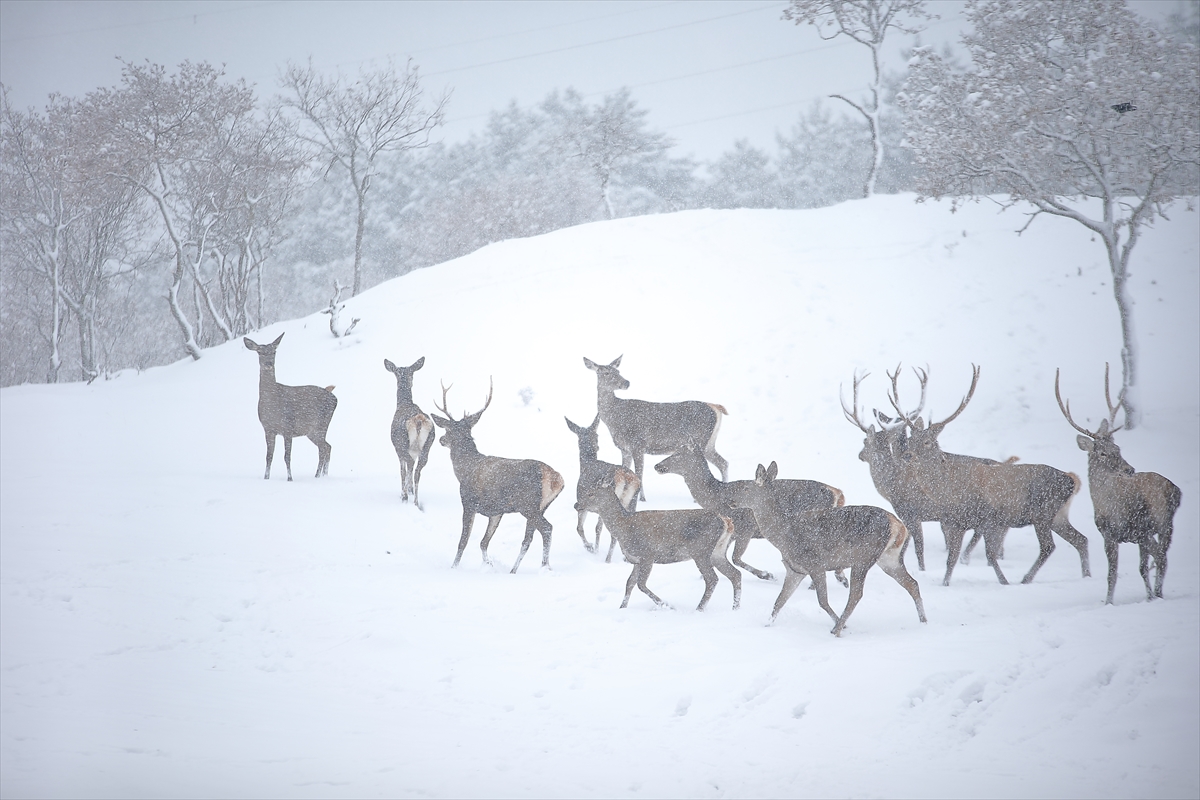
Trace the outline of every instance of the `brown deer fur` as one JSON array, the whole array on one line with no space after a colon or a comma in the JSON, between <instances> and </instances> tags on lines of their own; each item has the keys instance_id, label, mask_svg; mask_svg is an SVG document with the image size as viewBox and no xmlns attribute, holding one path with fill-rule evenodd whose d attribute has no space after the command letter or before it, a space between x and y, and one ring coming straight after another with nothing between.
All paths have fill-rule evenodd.
<instances>
[{"instance_id":1,"label":"brown deer fur","mask_svg":"<svg viewBox=\"0 0 1200 800\"><path fill-rule=\"evenodd\" d=\"M411 491L414 505L421 509L418 497L418 491L421 473L427 461L434 438L433 434L434 426L432 420L413 402L412 393L413 374L423 367L425 359L421 357L409 367L398 367L388 359L383 360L385 368L396 376L397 386L397 406L390 429L391 440L400 462L402 483L402 501L406 502Z\"/></svg>"},{"instance_id":2,"label":"brown deer fur","mask_svg":"<svg viewBox=\"0 0 1200 800\"><path fill-rule=\"evenodd\" d=\"M596 552L599 547L603 521L598 509L588 504L587 499L593 488L607 479L611 480L615 491L623 506L631 511L636 510L637 496L641 483L633 471L598 459L598 427L600 419L598 414L593 422L586 428L577 425L565 417L568 428L577 436L580 460L580 471L577 486L577 502L578 514L577 531L588 552ZM594 547L589 541L583 530L588 512L597 513ZM610 564L617 540L610 530L610 545L605 561Z\"/></svg>"}]
</instances>

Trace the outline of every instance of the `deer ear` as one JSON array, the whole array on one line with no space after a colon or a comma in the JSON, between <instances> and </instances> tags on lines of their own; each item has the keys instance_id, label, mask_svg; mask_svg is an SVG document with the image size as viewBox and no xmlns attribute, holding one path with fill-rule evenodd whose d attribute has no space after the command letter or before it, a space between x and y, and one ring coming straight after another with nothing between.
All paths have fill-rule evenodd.
<instances>
[{"instance_id":1,"label":"deer ear","mask_svg":"<svg viewBox=\"0 0 1200 800\"><path fill-rule=\"evenodd\" d=\"M613 362L608 365L615 368L620 366L621 361L623 357L623 353L622 355L617 357Z\"/></svg>"},{"instance_id":2,"label":"deer ear","mask_svg":"<svg viewBox=\"0 0 1200 800\"><path fill-rule=\"evenodd\" d=\"M1084 451L1090 452L1094 449L1094 444L1093 440L1080 434L1077 438L1077 443L1080 449Z\"/></svg>"},{"instance_id":3,"label":"deer ear","mask_svg":"<svg viewBox=\"0 0 1200 800\"><path fill-rule=\"evenodd\" d=\"M600 420L598 412L592 423L588 426L588 430L597 431Z\"/></svg>"},{"instance_id":4,"label":"deer ear","mask_svg":"<svg viewBox=\"0 0 1200 800\"><path fill-rule=\"evenodd\" d=\"M566 423L571 432L577 435L584 430L575 424L568 418L564 417Z\"/></svg>"},{"instance_id":5,"label":"deer ear","mask_svg":"<svg viewBox=\"0 0 1200 800\"><path fill-rule=\"evenodd\" d=\"M769 480L773 480L777 477L778 471L778 467L776 462L772 461L770 465L766 471L766 476Z\"/></svg>"},{"instance_id":6,"label":"deer ear","mask_svg":"<svg viewBox=\"0 0 1200 800\"><path fill-rule=\"evenodd\" d=\"M284 335L285 334L281 333L274 342L270 343L274 346L278 345L281 341L283 339Z\"/></svg>"},{"instance_id":7,"label":"deer ear","mask_svg":"<svg viewBox=\"0 0 1200 800\"><path fill-rule=\"evenodd\" d=\"M393 362L388 359L384 359L384 363L385 369L391 372L396 372L397 370Z\"/></svg>"},{"instance_id":8,"label":"deer ear","mask_svg":"<svg viewBox=\"0 0 1200 800\"><path fill-rule=\"evenodd\" d=\"M924 422L922 418L918 417L915 421L913 425L914 430L924 430Z\"/></svg>"},{"instance_id":9,"label":"deer ear","mask_svg":"<svg viewBox=\"0 0 1200 800\"><path fill-rule=\"evenodd\" d=\"M244 337L243 341L247 349L254 351L258 351L258 345L247 337Z\"/></svg>"},{"instance_id":10,"label":"deer ear","mask_svg":"<svg viewBox=\"0 0 1200 800\"><path fill-rule=\"evenodd\" d=\"M413 372L422 368L425 362L425 356L421 356L410 368Z\"/></svg>"},{"instance_id":11,"label":"deer ear","mask_svg":"<svg viewBox=\"0 0 1200 800\"><path fill-rule=\"evenodd\" d=\"M757 467L755 477L755 483L760 486L763 485L765 478L766 474L766 470L761 463Z\"/></svg>"},{"instance_id":12,"label":"deer ear","mask_svg":"<svg viewBox=\"0 0 1200 800\"><path fill-rule=\"evenodd\" d=\"M437 426L444 429L448 429L450 421L435 414L430 415Z\"/></svg>"},{"instance_id":13,"label":"deer ear","mask_svg":"<svg viewBox=\"0 0 1200 800\"><path fill-rule=\"evenodd\" d=\"M597 364L584 356L583 360L585 367L589 369L594 371L598 369Z\"/></svg>"}]
</instances>

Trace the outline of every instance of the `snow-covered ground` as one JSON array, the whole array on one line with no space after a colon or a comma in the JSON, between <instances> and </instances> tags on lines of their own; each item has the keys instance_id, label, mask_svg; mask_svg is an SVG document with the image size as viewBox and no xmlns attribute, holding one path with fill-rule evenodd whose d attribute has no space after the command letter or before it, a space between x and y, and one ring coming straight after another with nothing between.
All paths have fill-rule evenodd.
<instances>
[{"instance_id":1,"label":"snow-covered ground","mask_svg":"<svg viewBox=\"0 0 1200 800\"><path fill-rule=\"evenodd\" d=\"M1139 242L1133 264L1144 424L1117 437L1130 463L1168 476L1183 489L1163 601L1145 602L1133 546L1124 546L1115 606L1104 606L1104 555L1086 490L1073 502L1072 522L1089 537L1093 577L1081 579L1077 554L1062 541L1032 585L999 586L980 554L943 588L944 546L936 524L926 524L928 572L917 573L930 622L921 626L905 592L875 569L844 637L835 639L811 592L798 591L772 628L764 625L780 585L746 576L742 608L735 613L724 578L706 612L694 612L703 584L692 564L656 567L649 585L676 609L661 612L639 591L619 610L628 565L586 553L575 532L576 441L562 419L588 424L596 413L595 378L580 359L622 360L631 398L720 402L729 410L717 443L737 479L776 459L784 476L816 478L844 489L848 502L882 504L858 455L863 435L843 418L837 393L861 369L866 406L884 406L885 368L929 363L932 415L946 416L968 388L972 361L983 367L974 401L941 437L946 450L1050 464L1085 475L1086 461L1053 399L1056 366L1078 422L1095 427L1103 410L1103 362L1118 363L1119 328L1102 246L1077 224L1042 218L1018 238L1024 217L983 202L958 211L901 195L810 211L700 211L599 223L498 245L382 285L349 302L345 318L362 317L351 337L334 340L323 315L274 325L252 337L267 342L283 332L277 375L286 384L337 384L330 477L315 480L316 448L298 439L290 485L278 449L272 480L262 481L264 445L256 415L257 357L235 341L188 361L91 385L23 386L0 391L0 795L15 796L645 796L1196 797L1200 790L1200 658L1198 214L1179 208ZM381 362L409 363L425 355L415 400L430 412L445 379L454 415L481 408L492 375L496 397L475 431L482 452L548 461L569 484L547 513L555 527L550 570L538 569L538 540L516 576L510 575L524 520L506 517L492 546L496 568L480 567L481 518L459 570L450 570L462 515L447 450L435 444L422 486L425 513L400 503L398 463L388 437L396 384ZM647 471L648 509L692 506L681 479ZM1003 569L1018 580L1037 554L1031 528L1010 532ZM759 540L746 560L779 573L778 554ZM602 457L620 459L603 429Z\"/></svg>"}]
</instances>

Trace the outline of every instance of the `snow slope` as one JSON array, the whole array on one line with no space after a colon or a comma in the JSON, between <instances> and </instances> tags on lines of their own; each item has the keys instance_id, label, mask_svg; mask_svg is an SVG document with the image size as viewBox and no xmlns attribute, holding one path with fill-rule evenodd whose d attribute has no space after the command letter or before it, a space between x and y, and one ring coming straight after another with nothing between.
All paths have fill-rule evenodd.
<instances>
[{"instance_id":1,"label":"snow slope","mask_svg":"<svg viewBox=\"0 0 1200 800\"><path fill-rule=\"evenodd\" d=\"M263 482L255 355L233 341L202 358L91 385L20 386L0 391L0 791L2 796L646 796L1195 797L1200 791L1200 549L1197 542L1200 409L1199 215L1182 209L1143 237L1133 259L1144 425L1117 438L1135 467L1164 473L1183 489L1164 601L1145 602L1132 545L1123 547L1116 605L1104 607L1104 557L1086 490L1073 502L1072 521L1090 540L1093 578L1081 579L1078 557L1063 541L1031 585L1000 586L980 556L941 587L945 554L937 525L925 524L929 572L917 573L930 621L922 626L903 590L875 569L844 637L835 639L811 592L798 591L772 628L763 626L780 585L746 576L742 609L733 612L724 578L706 612L694 612L703 584L691 564L656 567L649 585L676 608L661 612L640 592L619 610L628 567L585 552L575 532L576 443L562 416L586 425L595 413L595 379L580 359L623 360L631 398L716 401L729 409L717 443L735 478L751 477L756 464L777 460L783 476L816 478L844 489L848 502L882 504L858 455L863 435L843 419L838 389L863 368L866 406L884 405L885 370L899 363L931 365L930 408L940 419L956 407L976 362L983 372L973 403L942 437L947 450L1087 470L1052 394L1056 366L1077 420L1095 427L1103 407L1103 362L1119 362L1119 330L1102 248L1077 224L1042 218L1018 238L1024 217L983 202L958 211L901 195L808 211L701 211L609 221L502 244L380 286L350 301L345 315L363 318L351 338L333 339L323 315L274 325L253 337L266 342L285 331L277 371L283 383L337 384L330 477L315 481L316 448L296 442L293 483L285 483L280 447L271 481ZM496 398L475 431L483 453L543 459L563 472L569 487L547 512L555 528L550 570L538 570L539 542L512 577L524 520L506 517L492 546L496 568L480 567L480 519L460 570L450 571L462 516L447 449L435 444L422 486L425 513L399 502L399 467L388 437L395 387L382 359L408 364L424 354L415 400L430 412L444 378L454 414L481 408L492 375ZM692 506L681 479L647 472L648 509ZM1010 532L1003 569L1017 581L1037 554L1031 528ZM746 560L779 573L778 554L759 540ZM602 457L620 458L602 431Z\"/></svg>"}]
</instances>

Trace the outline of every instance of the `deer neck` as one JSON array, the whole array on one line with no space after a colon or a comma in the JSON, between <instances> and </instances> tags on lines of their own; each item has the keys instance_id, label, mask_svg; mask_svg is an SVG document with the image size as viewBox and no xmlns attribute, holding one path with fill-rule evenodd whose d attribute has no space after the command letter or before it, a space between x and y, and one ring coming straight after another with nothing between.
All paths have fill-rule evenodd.
<instances>
[{"instance_id":1,"label":"deer neck","mask_svg":"<svg viewBox=\"0 0 1200 800\"><path fill-rule=\"evenodd\" d=\"M593 448L587 445L581 443L579 450L579 459L581 467L587 466L598 461L598 448Z\"/></svg>"},{"instance_id":2,"label":"deer neck","mask_svg":"<svg viewBox=\"0 0 1200 800\"><path fill-rule=\"evenodd\" d=\"M398 380L397 387L397 406L413 405L411 381Z\"/></svg>"},{"instance_id":3,"label":"deer neck","mask_svg":"<svg viewBox=\"0 0 1200 800\"><path fill-rule=\"evenodd\" d=\"M279 385L276 379L274 364L270 364L260 363L260 396L263 396L274 393Z\"/></svg>"},{"instance_id":4,"label":"deer neck","mask_svg":"<svg viewBox=\"0 0 1200 800\"><path fill-rule=\"evenodd\" d=\"M602 419L610 417L610 412L616 409L622 401L615 396L615 390L598 385L597 396L597 406Z\"/></svg>"}]
</instances>

